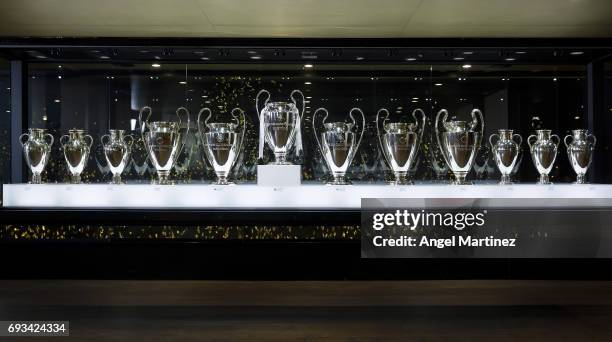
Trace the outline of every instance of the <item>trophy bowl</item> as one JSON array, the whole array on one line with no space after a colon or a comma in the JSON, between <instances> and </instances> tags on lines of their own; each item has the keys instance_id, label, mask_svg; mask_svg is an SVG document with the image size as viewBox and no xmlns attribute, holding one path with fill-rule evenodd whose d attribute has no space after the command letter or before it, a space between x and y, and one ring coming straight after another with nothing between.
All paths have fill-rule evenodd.
<instances>
[{"instance_id":1,"label":"trophy bowl","mask_svg":"<svg viewBox=\"0 0 612 342\"><path fill-rule=\"evenodd\" d=\"M472 122L462 121L447 121L448 113L444 108L437 113L435 127L435 133L441 153L455 178L452 184L459 185L468 185L473 183L466 181L466 177L473 165L475 155L481 141L484 129L484 123L483 116L480 110L476 109L471 111ZM439 130L440 117L443 113L442 124L444 131ZM476 126L480 126L480 130L475 132Z\"/></svg>"},{"instance_id":2,"label":"trophy bowl","mask_svg":"<svg viewBox=\"0 0 612 342\"><path fill-rule=\"evenodd\" d=\"M115 129L111 129L108 134L103 135L100 139L102 144L105 158L108 166L112 174L112 179L111 184L122 184L121 176L128 162L131 148L133 141L133 137L130 135L125 135L125 130Z\"/></svg>"},{"instance_id":3,"label":"trophy bowl","mask_svg":"<svg viewBox=\"0 0 612 342\"><path fill-rule=\"evenodd\" d=\"M217 181L212 184L218 185L230 185L234 183L228 181L229 174L237 159L241 151L245 130L245 112L239 108L235 108L231 112L232 117L236 123L207 123L212 115L211 109L203 108L198 115L197 123L199 136L207 159L213 168L217 176ZM206 112L209 114L202 125L201 121L201 115ZM242 129L239 130L241 120L238 117L236 113L240 113L242 120Z\"/></svg>"},{"instance_id":4,"label":"trophy bowl","mask_svg":"<svg viewBox=\"0 0 612 342\"><path fill-rule=\"evenodd\" d=\"M60 143L63 148L65 158L70 175L71 183L76 184L81 183L81 175L87 163L91 147L93 143L93 139L90 135L86 135L84 130L78 129L70 129L68 135L65 135L60 138Z\"/></svg>"},{"instance_id":5,"label":"trophy bowl","mask_svg":"<svg viewBox=\"0 0 612 342\"><path fill-rule=\"evenodd\" d=\"M376 125L379 142L380 147L387 162L394 174L394 180L389 183L392 185L400 185L415 184L407 176L413 165L418 153L419 145L422 140L422 136L425 125L426 119L425 113L420 109L416 109L411 113L416 123L392 122L388 123L389 111L383 108L378 111L376 118ZM381 113L386 115L382 122L383 129L385 133L381 135L379 119ZM418 112L421 116L420 124L416 114Z\"/></svg>"},{"instance_id":6,"label":"trophy bowl","mask_svg":"<svg viewBox=\"0 0 612 342\"><path fill-rule=\"evenodd\" d=\"M292 164L287 161L287 155L295 143L298 153L302 151L301 132L301 121L305 106L304 95L298 90L292 91L290 95L292 102L269 102L270 98L270 93L265 90L261 90L256 97L256 109L260 121L259 144L259 158L263 158L263 153L264 139L274 154L275 160L269 164L282 165ZM259 109L259 99L262 94L267 94L267 98L264 102L263 108ZM302 103L302 113L298 109L295 94L300 95Z\"/></svg>"},{"instance_id":7,"label":"trophy bowl","mask_svg":"<svg viewBox=\"0 0 612 342\"><path fill-rule=\"evenodd\" d=\"M161 121L148 122L153 110L149 107L143 107L139 114L139 119L143 141L149 157L157 173L158 177L157 183L161 185L174 184L169 180L170 173L185 145L189 130L189 113L186 108L180 107L176 110L177 122ZM182 134L180 130L182 125L181 114L182 111L187 119L187 126L185 134ZM149 112L146 118L143 122L142 116L145 111Z\"/></svg>"},{"instance_id":8,"label":"trophy bowl","mask_svg":"<svg viewBox=\"0 0 612 342\"><path fill-rule=\"evenodd\" d=\"M567 135L564 139L570 163L577 176L575 184L586 184L586 173L591 163L593 151L596 144L596 139L594 135L588 134L588 130L577 129L572 131L572 135Z\"/></svg>"},{"instance_id":9,"label":"trophy bowl","mask_svg":"<svg viewBox=\"0 0 612 342\"><path fill-rule=\"evenodd\" d=\"M313 130L318 145L322 155L333 177L333 181L328 183L328 185L347 185L352 184L346 178L346 172L352 161L359 146L365 130L365 117L360 108L352 108L349 113L352 123L338 122L325 123L328 116L328 111L324 108L318 108L313 115ZM315 125L318 112L326 113L322 121L323 131L320 135L320 139ZM361 132L359 136L352 130L357 130L357 124L353 114L355 111L360 113L362 117Z\"/></svg>"},{"instance_id":10,"label":"trophy bowl","mask_svg":"<svg viewBox=\"0 0 612 342\"><path fill-rule=\"evenodd\" d=\"M54 140L53 135L46 133L46 129L34 128L28 128L29 133L25 133L20 136L19 140L22 144L24 156L26 163L30 169L32 176L30 182L32 184L42 184L42 173L47 164ZM24 142L24 138L28 138ZM47 143L47 137L49 141Z\"/></svg>"},{"instance_id":11,"label":"trophy bowl","mask_svg":"<svg viewBox=\"0 0 612 342\"><path fill-rule=\"evenodd\" d=\"M543 185L550 184L549 175L550 171L551 171L557 155L558 146L560 141L558 136L553 134L551 136L551 130L545 129L536 130L536 135L530 135L527 140L528 145L529 145L533 163L540 175L538 183Z\"/></svg>"}]
</instances>

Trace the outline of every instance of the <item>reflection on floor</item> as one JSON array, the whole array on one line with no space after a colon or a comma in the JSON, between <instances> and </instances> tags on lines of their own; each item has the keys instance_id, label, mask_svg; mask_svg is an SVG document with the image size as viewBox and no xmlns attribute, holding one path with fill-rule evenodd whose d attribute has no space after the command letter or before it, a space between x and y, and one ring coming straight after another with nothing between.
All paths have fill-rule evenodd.
<instances>
[{"instance_id":1,"label":"reflection on floor","mask_svg":"<svg viewBox=\"0 0 612 342\"><path fill-rule=\"evenodd\" d=\"M391 339L400 340L444 340L451 337L461 337L465 340L612 340L612 282L479 280L467 281L374 281L363 282L347 281L238 282L216 281L124 281L16 280L0 282L0 320L70 320L71 336L87 341L126 340L274 340L278 341L369 340ZM45 341L40 336L32 341ZM30 338L18 338L24 342Z\"/></svg>"}]
</instances>

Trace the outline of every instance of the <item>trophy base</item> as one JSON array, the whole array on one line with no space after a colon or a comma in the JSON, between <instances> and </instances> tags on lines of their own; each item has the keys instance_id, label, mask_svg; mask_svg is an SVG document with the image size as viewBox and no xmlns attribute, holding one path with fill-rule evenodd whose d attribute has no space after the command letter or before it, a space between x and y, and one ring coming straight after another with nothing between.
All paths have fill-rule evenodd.
<instances>
[{"instance_id":1,"label":"trophy base","mask_svg":"<svg viewBox=\"0 0 612 342\"><path fill-rule=\"evenodd\" d=\"M226 179L219 179L211 183L211 185L218 185L222 186L231 185L235 185L235 183L233 182L231 182Z\"/></svg>"},{"instance_id":2,"label":"trophy base","mask_svg":"<svg viewBox=\"0 0 612 342\"><path fill-rule=\"evenodd\" d=\"M174 182L169 179L170 171L157 171L158 177L158 179L152 181L152 184L157 185L174 185Z\"/></svg>"},{"instance_id":3,"label":"trophy base","mask_svg":"<svg viewBox=\"0 0 612 342\"><path fill-rule=\"evenodd\" d=\"M541 174L539 179L537 183L535 184L542 185L551 185L552 183L551 181L550 183L549 176L546 174Z\"/></svg>"},{"instance_id":4,"label":"trophy base","mask_svg":"<svg viewBox=\"0 0 612 342\"><path fill-rule=\"evenodd\" d=\"M514 184L510 178L510 176L508 175L502 175L500 182L497 184L502 185L510 185Z\"/></svg>"},{"instance_id":5,"label":"trophy base","mask_svg":"<svg viewBox=\"0 0 612 342\"><path fill-rule=\"evenodd\" d=\"M275 160L267 164L268 165L293 165L292 163L287 161L285 153L279 154L280 153L275 153Z\"/></svg>"},{"instance_id":6,"label":"trophy base","mask_svg":"<svg viewBox=\"0 0 612 342\"><path fill-rule=\"evenodd\" d=\"M110 184L114 185L118 185L125 184L122 181L121 176L119 175L113 175L112 179L110 183Z\"/></svg>"},{"instance_id":7,"label":"trophy base","mask_svg":"<svg viewBox=\"0 0 612 342\"><path fill-rule=\"evenodd\" d=\"M80 184L81 182L81 175L79 174L75 174L77 175L71 175L70 178L70 183L73 184Z\"/></svg>"},{"instance_id":8,"label":"trophy base","mask_svg":"<svg viewBox=\"0 0 612 342\"><path fill-rule=\"evenodd\" d=\"M394 180L390 181L389 184L397 186L402 185L414 185L413 181L407 177L407 173L405 172L395 172L394 175Z\"/></svg>"},{"instance_id":9,"label":"trophy base","mask_svg":"<svg viewBox=\"0 0 612 342\"><path fill-rule=\"evenodd\" d=\"M463 174L456 174L455 172L454 177L454 178L451 182L452 185L472 185L474 184L470 181L466 180L467 173Z\"/></svg>"},{"instance_id":10,"label":"trophy base","mask_svg":"<svg viewBox=\"0 0 612 342\"><path fill-rule=\"evenodd\" d=\"M581 185L584 184L588 184L588 182L586 180L585 174L578 174L577 177L576 181L572 183L575 184Z\"/></svg>"},{"instance_id":11,"label":"trophy base","mask_svg":"<svg viewBox=\"0 0 612 342\"><path fill-rule=\"evenodd\" d=\"M257 165L257 185L262 186L284 187L291 186L299 186L301 183L301 165Z\"/></svg>"},{"instance_id":12,"label":"trophy base","mask_svg":"<svg viewBox=\"0 0 612 342\"><path fill-rule=\"evenodd\" d=\"M341 173L333 175L333 181L332 181L325 184L331 186L344 185L351 185L352 183L348 180L345 177L345 173Z\"/></svg>"},{"instance_id":13,"label":"trophy base","mask_svg":"<svg viewBox=\"0 0 612 342\"><path fill-rule=\"evenodd\" d=\"M37 173L33 173L32 176L31 180L27 183L32 184L43 184L41 174Z\"/></svg>"}]
</instances>

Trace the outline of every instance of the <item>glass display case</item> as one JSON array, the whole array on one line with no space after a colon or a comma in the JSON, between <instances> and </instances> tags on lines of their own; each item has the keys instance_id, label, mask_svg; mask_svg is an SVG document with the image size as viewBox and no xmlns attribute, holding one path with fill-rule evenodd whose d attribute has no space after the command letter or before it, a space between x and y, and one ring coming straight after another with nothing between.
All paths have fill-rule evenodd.
<instances>
[{"instance_id":1,"label":"glass display case","mask_svg":"<svg viewBox=\"0 0 612 342\"><path fill-rule=\"evenodd\" d=\"M115 259L128 254L128 247L154 254L150 249L194 252L192 243L200 244L206 255L228 255L246 241L251 243L240 254L240 260L248 259L247 253L262 253L269 258L284 252L310 267L358 247L361 198L608 198L612 193L609 145L611 141L609 63L612 44L604 40L494 40L316 39L92 40L65 39L5 39L0 46L0 108L4 114L0 120L0 175L3 182L0 235L7 252L20 248L36 253L72 249L61 257L79 255L93 258L102 270L103 254ZM358 275L393 267L362 261L355 255L342 257L325 269L339 269L343 263L360 264ZM106 253L83 252L81 242ZM192 275L185 265L175 268Z\"/></svg>"}]
</instances>

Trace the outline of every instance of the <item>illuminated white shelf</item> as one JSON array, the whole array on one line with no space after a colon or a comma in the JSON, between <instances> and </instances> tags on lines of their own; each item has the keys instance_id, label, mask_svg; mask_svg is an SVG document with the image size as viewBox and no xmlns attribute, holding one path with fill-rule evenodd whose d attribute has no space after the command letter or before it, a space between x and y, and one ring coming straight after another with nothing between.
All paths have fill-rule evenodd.
<instances>
[{"instance_id":1,"label":"illuminated white shelf","mask_svg":"<svg viewBox=\"0 0 612 342\"><path fill-rule=\"evenodd\" d=\"M182 208L227 209L358 209L361 205L361 198L412 198L425 200L432 198L524 198L565 199L572 205L591 205L594 201L602 205L607 205L612 202L612 185L593 184L587 185L558 184L547 186L532 184L520 184L505 186L494 184L481 184L466 186L458 186L428 183L411 186L390 186L385 184L340 186L340 187L310 184L293 187L272 187L252 185L218 186L203 184L185 184L164 186L144 184L110 185L106 184L44 184L40 185L24 184L3 184L3 206L10 207L36 208L45 207L70 208ZM591 199L586 201L569 199Z\"/></svg>"}]
</instances>

